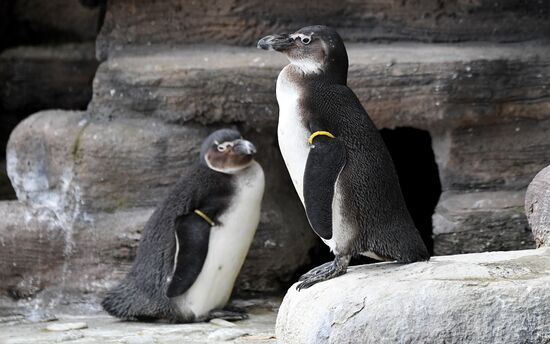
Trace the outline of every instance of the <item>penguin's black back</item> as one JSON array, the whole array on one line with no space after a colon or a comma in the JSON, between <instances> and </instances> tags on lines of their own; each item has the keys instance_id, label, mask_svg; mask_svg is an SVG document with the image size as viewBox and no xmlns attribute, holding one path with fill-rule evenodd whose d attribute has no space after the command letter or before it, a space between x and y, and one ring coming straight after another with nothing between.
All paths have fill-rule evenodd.
<instances>
[{"instance_id":1,"label":"penguin's black back","mask_svg":"<svg viewBox=\"0 0 550 344\"><path fill-rule=\"evenodd\" d=\"M393 259L403 262L410 262L429 259L429 254L414 224L406 206L392 160L379 132L354 93L344 84L333 83L334 75L323 75L303 80L303 93L304 122L309 123L311 132L319 130L329 130L345 144L347 157L346 164L339 176L339 180L342 190L342 202L344 215L350 224L359 229L352 235L354 243L350 253L355 254L371 251L382 257Z\"/></svg>"},{"instance_id":2,"label":"penguin's black back","mask_svg":"<svg viewBox=\"0 0 550 344\"><path fill-rule=\"evenodd\" d=\"M182 314L170 301L167 295L168 280L172 274L174 266L174 257L176 249L175 238L175 223L183 218L186 226L203 226L205 230L209 230L209 224L192 212L198 208L214 220L227 207L234 190L231 175L216 172L208 168L205 164L196 162L180 179L168 195L159 205L146 223L132 268L123 281L116 287L108 292L102 303L103 308L111 315L125 319L147 320L166 319L173 322L187 322L193 320L191 314ZM187 245L188 250L196 249L191 245ZM195 252L189 252L192 256Z\"/></svg>"}]
</instances>

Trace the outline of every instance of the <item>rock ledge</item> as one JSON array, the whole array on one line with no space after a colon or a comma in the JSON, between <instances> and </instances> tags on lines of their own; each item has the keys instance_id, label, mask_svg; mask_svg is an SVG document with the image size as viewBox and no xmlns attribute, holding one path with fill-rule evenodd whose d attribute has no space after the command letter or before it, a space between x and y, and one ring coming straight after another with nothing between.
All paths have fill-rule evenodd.
<instances>
[{"instance_id":1,"label":"rock ledge","mask_svg":"<svg viewBox=\"0 0 550 344\"><path fill-rule=\"evenodd\" d=\"M319 284L299 293L292 286L283 300L278 316L276 330L277 339L282 343L518 343L545 343L550 341L550 292L550 247L536 250L485 253L434 257L431 261L406 265L386 263L354 267L344 276Z\"/></svg>"}]
</instances>

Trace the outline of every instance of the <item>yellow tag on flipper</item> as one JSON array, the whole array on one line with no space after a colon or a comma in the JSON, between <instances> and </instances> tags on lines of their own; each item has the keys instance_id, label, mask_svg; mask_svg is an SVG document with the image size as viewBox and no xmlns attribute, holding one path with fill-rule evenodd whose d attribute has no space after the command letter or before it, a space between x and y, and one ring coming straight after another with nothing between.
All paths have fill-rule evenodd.
<instances>
[{"instance_id":1,"label":"yellow tag on flipper","mask_svg":"<svg viewBox=\"0 0 550 344\"><path fill-rule=\"evenodd\" d=\"M215 222L209 217L204 213L198 209L195 209L194 212L196 214L206 221L206 222L210 224L210 226L214 226L215 224Z\"/></svg>"},{"instance_id":2,"label":"yellow tag on flipper","mask_svg":"<svg viewBox=\"0 0 550 344\"><path fill-rule=\"evenodd\" d=\"M310 145L313 144L313 141L315 137L320 136L326 136L334 139L335 137L334 135L327 131L317 131L313 133L312 133L309 138L308 141Z\"/></svg>"}]
</instances>

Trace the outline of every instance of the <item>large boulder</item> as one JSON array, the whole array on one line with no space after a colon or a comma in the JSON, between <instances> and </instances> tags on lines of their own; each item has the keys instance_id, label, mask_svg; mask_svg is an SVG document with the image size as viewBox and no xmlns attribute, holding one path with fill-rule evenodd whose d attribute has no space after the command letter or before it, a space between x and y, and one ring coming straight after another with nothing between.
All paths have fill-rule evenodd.
<instances>
[{"instance_id":1,"label":"large boulder","mask_svg":"<svg viewBox=\"0 0 550 344\"><path fill-rule=\"evenodd\" d=\"M291 287L284 299L277 318L276 333L279 342L288 344L356 343L366 344L372 343L547 343L550 339L550 296L548 289L550 282L550 247L536 250L485 253L436 257L429 261L405 265L393 263L383 263L354 267L345 275L320 283L300 292Z\"/></svg>"},{"instance_id":2,"label":"large boulder","mask_svg":"<svg viewBox=\"0 0 550 344\"><path fill-rule=\"evenodd\" d=\"M537 174L528 187L525 198L525 210L530 225L534 235L535 242L537 247L546 246L550 246L550 167L549 165Z\"/></svg>"}]
</instances>

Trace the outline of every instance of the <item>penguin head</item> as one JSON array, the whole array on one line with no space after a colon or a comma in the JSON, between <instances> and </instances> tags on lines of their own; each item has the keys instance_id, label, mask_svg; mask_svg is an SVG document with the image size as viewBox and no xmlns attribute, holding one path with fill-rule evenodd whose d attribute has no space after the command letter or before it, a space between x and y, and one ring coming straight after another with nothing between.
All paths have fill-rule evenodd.
<instances>
[{"instance_id":1,"label":"penguin head","mask_svg":"<svg viewBox=\"0 0 550 344\"><path fill-rule=\"evenodd\" d=\"M211 169L218 172L229 174L234 174L250 166L253 161L253 157L256 152L256 148L251 142L244 139L238 131L231 129L220 129L209 135L202 144L200 155L201 163L205 164Z\"/></svg>"},{"instance_id":2,"label":"penguin head","mask_svg":"<svg viewBox=\"0 0 550 344\"><path fill-rule=\"evenodd\" d=\"M317 25L302 28L294 33L288 34L270 35L263 38L257 44L258 48L266 50L272 50L284 53L292 64L296 66L305 74L322 74L334 78L336 82L345 84L347 80L348 60L346 49L342 40L338 33L334 30L326 26Z\"/></svg>"}]
</instances>

